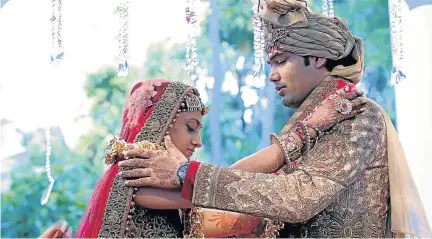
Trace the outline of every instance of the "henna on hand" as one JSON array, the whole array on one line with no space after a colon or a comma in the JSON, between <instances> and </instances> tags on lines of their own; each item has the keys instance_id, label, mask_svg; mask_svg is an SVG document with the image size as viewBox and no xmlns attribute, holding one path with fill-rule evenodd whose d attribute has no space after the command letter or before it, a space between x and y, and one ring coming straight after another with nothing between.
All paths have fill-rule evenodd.
<instances>
[{"instance_id":1,"label":"henna on hand","mask_svg":"<svg viewBox=\"0 0 432 239\"><path fill-rule=\"evenodd\" d=\"M134 168L136 169L127 170L120 172L119 171L119 176L123 178L137 178L150 177L152 173L150 169L146 168Z\"/></svg>"},{"instance_id":2,"label":"henna on hand","mask_svg":"<svg viewBox=\"0 0 432 239\"><path fill-rule=\"evenodd\" d=\"M278 143L283 150L286 162L288 164L300 156L299 151L303 150L306 145L306 151L313 146L315 139L317 139L326 131L330 129L340 122L353 117L363 112L364 110L363 105L367 103L366 99L360 97L363 93L355 92L345 93L350 90L344 87L344 88L332 93L312 110L306 117L296 124L285 134L278 137L274 136L272 141Z\"/></svg>"},{"instance_id":3,"label":"henna on hand","mask_svg":"<svg viewBox=\"0 0 432 239\"><path fill-rule=\"evenodd\" d=\"M303 121L305 123L314 131L325 131L331 128L338 123L345 120L353 117L363 112L365 108L362 108L368 101L360 96L364 93L346 93L342 90L338 91L333 93L327 98L318 105L313 111L308 118ZM347 107L351 107L353 108L342 113L339 108L345 103ZM310 135L316 135L316 132Z\"/></svg>"},{"instance_id":4,"label":"henna on hand","mask_svg":"<svg viewBox=\"0 0 432 239\"><path fill-rule=\"evenodd\" d=\"M127 178L133 177L133 175L143 175L144 177L139 176L140 178L132 180L128 180L124 183L128 186L138 187L149 186L163 188L176 188L180 187L180 183L178 181L177 171L181 164L187 161L185 157L174 145L168 135L165 139L166 150L158 150L136 149L131 150L126 153L126 157L140 157L138 158L127 159L119 162L119 167L139 167L139 170L129 170L119 173L119 176Z\"/></svg>"}]
</instances>

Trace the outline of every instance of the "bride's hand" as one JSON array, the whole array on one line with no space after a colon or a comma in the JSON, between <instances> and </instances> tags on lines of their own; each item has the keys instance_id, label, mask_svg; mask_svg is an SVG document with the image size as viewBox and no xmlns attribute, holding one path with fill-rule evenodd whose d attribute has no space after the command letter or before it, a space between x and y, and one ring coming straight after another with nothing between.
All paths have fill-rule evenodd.
<instances>
[{"instance_id":1,"label":"bride's hand","mask_svg":"<svg viewBox=\"0 0 432 239\"><path fill-rule=\"evenodd\" d=\"M367 102L366 98L361 97L364 92L359 92L347 93L342 89L336 92L332 93L314 109L310 115L303 122L308 126L314 129L317 133L325 131L329 129L338 123L349 118L351 118L365 111L363 107Z\"/></svg>"},{"instance_id":2,"label":"bride's hand","mask_svg":"<svg viewBox=\"0 0 432 239\"><path fill-rule=\"evenodd\" d=\"M58 221L55 223L49 228L41 235L37 238L71 238L72 236L72 229L69 227L67 222L63 221Z\"/></svg>"},{"instance_id":3,"label":"bride's hand","mask_svg":"<svg viewBox=\"0 0 432 239\"><path fill-rule=\"evenodd\" d=\"M141 187L146 186L169 189L180 188L179 178L177 174L178 169L183 163L187 162L187 158L178 150L172 142L170 137L166 135L165 142L166 150L133 149L126 152L125 156L131 159L121 160L118 165L121 167L132 167L136 168L119 172L119 176L129 180L125 181L126 186L137 187Z\"/></svg>"}]
</instances>

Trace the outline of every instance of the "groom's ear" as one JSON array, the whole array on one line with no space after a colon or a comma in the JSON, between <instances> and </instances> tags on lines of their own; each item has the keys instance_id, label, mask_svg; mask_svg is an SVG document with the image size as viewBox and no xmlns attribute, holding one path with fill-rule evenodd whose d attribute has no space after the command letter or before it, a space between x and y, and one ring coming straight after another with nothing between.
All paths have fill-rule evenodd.
<instances>
[{"instance_id":1,"label":"groom's ear","mask_svg":"<svg viewBox=\"0 0 432 239\"><path fill-rule=\"evenodd\" d=\"M316 69L321 69L319 68L324 67L327 61L327 59L325 58L319 57L315 57L314 64L314 65Z\"/></svg>"}]
</instances>

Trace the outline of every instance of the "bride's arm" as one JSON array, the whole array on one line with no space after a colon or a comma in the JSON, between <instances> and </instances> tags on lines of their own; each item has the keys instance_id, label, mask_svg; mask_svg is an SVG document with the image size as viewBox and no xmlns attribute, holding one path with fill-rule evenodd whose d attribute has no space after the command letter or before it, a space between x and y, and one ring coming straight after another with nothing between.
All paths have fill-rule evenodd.
<instances>
[{"instance_id":1,"label":"bride's arm","mask_svg":"<svg viewBox=\"0 0 432 239\"><path fill-rule=\"evenodd\" d=\"M232 212L228 212L212 209L206 209L202 208L203 230L205 237L223 237L241 234L249 234L254 231L263 220L263 219L256 217ZM153 209L167 209L190 208L191 206L190 201L180 197L179 191L158 189L156 188L142 188L136 193L135 202L139 205L147 208L151 207Z\"/></svg>"},{"instance_id":2,"label":"bride's arm","mask_svg":"<svg viewBox=\"0 0 432 239\"><path fill-rule=\"evenodd\" d=\"M149 187L143 187L138 190L134 201L139 205L143 207L155 209L167 209L190 208L190 201L184 199L180 197L180 191L176 190L167 190ZM241 169L249 172L272 173L276 171L283 166L284 162L283 154L279 147L275 143L255 153L240 160L231 166L233 168Z\"/></svg>"},{"instance_id":3,"label":"bride's arm","mask_svg":"<svg viewBox=\"0 0 432 239\"><path fill-rule=\"evenodd\" d=\"M203 222L203 231L206 238L216 238L227 237L235 235L244 235L241 237L249 238L253 238L260 237L264 230L263 226L264 224L264 219L258 217L237 213L224 211L213 209L206 209L202 208Z\"/></svg>"},{"instance_id":4,"label":"bride's arm","mask_svg":"<svg viewBox=\"0 0 432 239\"><path fill-rule=\"evenodd\" d=\"M224 237L242 234L249 234L255 231L258 226L263 222L262 218L236 213L210 209L201 208L203 221L203 231L206 237ZM179 191L171 190L166 190L155 188L142 188L136 193L135 202L139 205L147 208L158 209L167 209L190 208L191 206L190 201L180 197Z\"/></svg>"},{"instance_id":5,"label":"bride's arm","mask_svg":"<svg viewBox=\"0 0 432 239\"><path fill-rule=\"evenodd\" d=\"M169 209L190 208L191 206L191 201L181 198L179 190L173 190L163 189L148 187L141 187L137 192L134 201L139 205L146 208L157 209Z\"/></svg>"},{"instance_id":6,"label":"bride's arm","mask_svg":"<svg viewBox=\"0 0 432 239\"><path fill-rule=\"evenodd\" d=\"M242 234L248 234L255 231L258 226L263 222L262 218L242 214L211 209L206 209L202 208L203 224L204 233L206 237L223 237ZM138 190L134 201L139 205L143 207L155 209L168 209L191 208L191 201L181 198L179 190L166 190L157 188L143 187ZM284 165L283 154L277 145L273 144L254 154L246 157L235 163L230 167L252 172L271 173L276 171Z\"/></svg>"}]
</instances>

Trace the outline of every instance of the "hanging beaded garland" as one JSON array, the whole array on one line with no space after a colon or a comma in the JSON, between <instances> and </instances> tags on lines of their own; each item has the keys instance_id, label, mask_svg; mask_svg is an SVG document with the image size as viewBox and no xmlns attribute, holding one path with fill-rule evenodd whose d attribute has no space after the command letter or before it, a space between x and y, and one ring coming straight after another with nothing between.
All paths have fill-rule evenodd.
<instances>
[{"instance_id":1,"label":"hanging beaded garland","mask_svg":"<svg viewBox=\"0 0 432 239\"><path fill-rule=\"evenodd\" d=\"M265 77L265 58L264 60L265 54L264 47L265 41L264 36L264 32L262 28L262 21L258 14L258 10L259 6L256 2L253 6L253 15L252 19L253 27L254 40L253 44L254 50L254 61L253 74L255 78L260 78Z\"/></svg>"},{"instance_id":2,"label":"hanging beaded garland","mask_svg":"<svg viewBox=\"0 0 432 239\"><path fill-rule=\"evenodd\" d=\"M62 0L52 0L52 17L50 18L51 24L51 30L52 50L50 60L50 61L52 65L58 65L63 58L64 54L61 32L62 32Z\"/></svg>"},{"instance_id":3,"label":"hanging beaded garland","mask_svg":"<svg viewBox=\"0 0 432 239\"><path fill-rule=\"evenodd\" d=\"M123 77L128 75L129 71L129 67L127 59L128 57L128 47L129 43L128 36L129 11L129 0L122 0L122 1L118 7L117 10L120 20L120 26L118 36L118 44L119 50L118 54L119 54L118 75L119 77Z\"/></svg>"},{"instance_id":4,"label":"hanging beaded garland","mask_svg":"<svg viewBox=\"0 0 432 239\"><path fill-rule=\"evenodd\" d=\"M328 6L329 6L328 8L329 12L328 16L330 17L334 17L334 11L333 0L328 0Z\"/></svg>"},{"instance_id":5,"label":"hanging beaded garland","mask_svg":"<svg viewBox=\"0 0 432 239\"><path fill-rule=\"evenodd\" d=\"M323 14L326 16L330 17L334 17L334 11L333 0L322 0L322 6Z\"/></svg>"},{"instance_id":6,"label":"hanging beaded garland","mask_svg":"<svg viewBox=\"0 0 432 239\"><path fill-rule=\"evenodd\" d=\"M197 71L198 61L197 54L196 39L198 32L198 22L196 16L195 6L196 4L196 0L187 0L186 5L185 11L186 17L186 21L188 25L188 36L186 46L186 69L188 73L189 78L193 81L197 80L198 76Z\"/></svg>"},{"instance_id":7,"label":"hanging beaded garland","mask_svg":"<svg viewBox=\"0 0 432 239\"><path fill-rule=\"evenodd\" d=\"M52 15L50 19L51 23L51 31L52 49L50 60L51 65L58 66L62 59L63 59L64 53L62 41L62 0L52 0ZM51 173L50 157L51 155L51 126L47 126L45 130L46 143L45 156L45 169L49 183L47 187L43 193L40 201L41 205L45 205L48 201L50 195L55 181Z\"/></svg>"},{"instance_id":8,"label":"hanging beaded garland","mask_svg":"<svg viewBox=\"0 0 432 239\"><path fill-rule=\"evenodd\" d=\"M391 34L392 60L393 63L391 75L391 82L393 85L398 84L401 80L406 78L406 76L403 72L402 68L403 68L404 53L403 40L403 27L402 25L403 21L402 4L402 0L389 0L388 5L389 3L389 11Z\"/></svg>"},{"instance_id":9,"label":"hanging beaded garland","mask_svg":"<svg viewBox=\"0 0 432 239\"><path fill-rule=\"evenodd\" d=\"M45 164L45 168L49 183L47 187L43 193L41 200L41 205L45 205L47 203L55 181L51 173L50 159L51 153L51 128L49 125L45 130L46 143L45 156L46 161Z\"/></svg>"}]
</instances>

